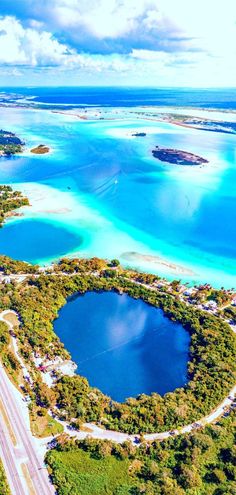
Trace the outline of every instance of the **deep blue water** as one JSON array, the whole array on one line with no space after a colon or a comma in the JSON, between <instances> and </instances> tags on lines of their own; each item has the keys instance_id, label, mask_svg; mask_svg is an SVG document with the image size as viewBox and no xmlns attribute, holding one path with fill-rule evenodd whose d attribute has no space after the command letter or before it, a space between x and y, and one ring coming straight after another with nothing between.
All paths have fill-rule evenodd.
<instances>
[{"instance_id":1,"label":"deep blue water","mask_svg":"<svg viewBox=\"0 0 236 495\"><path fill-rule=\"evenodd\" d=\"M34 101L39 104L46 103L51 105L49 106L56 109L56 105L87 106L85 105L94 106L130 107L140 105L199 107L204 108L236 109L236 93L235 88L210 89L176 88L145 88L123 87L119 88L109 87L42 87L22 88L13 87L15 88L0 88L0 91L11 92L17 95L22 95L25 97L34 97ZM3 97L0 96L0 101L4 101Z\"/></svg>"},{"instance_id":2,"label":"deep blue water","mask_svg":"<svg viewBox=\"0 0 236 495\"><path fill-rule=\"evenodd\" d=\"M153 392L157 392L162 395L184 385L187 380L187 366L190 337L186 330L179 324L173 322L166 317L161 310L148 305L142 301L133 299L127 295L119 295L113 292L89 292L84 295L73 298L60 310L59 317L54 323L54 330L71 354L73 359L78 365L78 373L86 377L91 385L97 387L115 400L122 401L131 396L136 396L141 393L149 394Z\"/></svg>"},{"instance_id":3,"label":"deep blue water","mask_svg":"<svg viewBox=\"0 0 236 495\"><path fill-rule=\"evenodd\" d=\"M0 254L5 254L13 258L29 262L35 262L42 259L42 257L46 259L62 256L77 245L78 247L80 245L81 241L80 237L64 228L44 221L36 220L29 220L21 222L8 222L0 231Z\"/></svg>"}]
</instances>

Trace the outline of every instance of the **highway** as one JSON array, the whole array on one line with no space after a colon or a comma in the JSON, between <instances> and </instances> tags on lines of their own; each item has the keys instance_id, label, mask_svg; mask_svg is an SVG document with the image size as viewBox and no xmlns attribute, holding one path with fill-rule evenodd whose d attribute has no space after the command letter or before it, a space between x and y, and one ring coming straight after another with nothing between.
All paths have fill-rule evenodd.
<instances>
[{"instance_id":1,"label":"highway","mask_svg":"<svg viewBox=\"0 0 236 495\"><path fill-rule=\"evenodd\" d=\"M11 382L2 365L0 368L0 400L1 404L0 413L0 456L4 466L12 495L43 495L55 495L55 491L49 479L48 473L43 461L44 453L40 446L40 441L33 437L30 430L28 410L21 395ZM28 486L22 470L23 463L27 468L33 487ZM7 415L8 422L2 413L2 405ZM16 445L14 445L14 436L16 441Z\"/></svg>"}]
</instances>

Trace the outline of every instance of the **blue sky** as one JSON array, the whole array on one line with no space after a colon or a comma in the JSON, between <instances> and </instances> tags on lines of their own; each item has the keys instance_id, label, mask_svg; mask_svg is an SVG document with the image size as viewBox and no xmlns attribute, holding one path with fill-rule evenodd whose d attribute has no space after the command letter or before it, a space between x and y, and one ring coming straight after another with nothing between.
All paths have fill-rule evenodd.
<instances>
[{"instance_id":1,"label":"blue sky","mask_svg":"<svg viewBox=\"0 0 236 495\"><path fill-rule=\"evenodd\" d=\"M0 0L0 85L125 85L148 86L236 87L236 0L13 0Z\"/></svg>"}]
</instances>

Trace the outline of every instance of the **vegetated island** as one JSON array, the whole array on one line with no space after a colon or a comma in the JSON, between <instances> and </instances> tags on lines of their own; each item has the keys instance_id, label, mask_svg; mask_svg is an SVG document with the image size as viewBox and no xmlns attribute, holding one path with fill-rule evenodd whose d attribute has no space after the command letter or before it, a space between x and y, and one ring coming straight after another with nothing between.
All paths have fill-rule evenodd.
<instances>
[{"instance_id":1,"label":"vegetated island","mask_svg":"<svg viewBox=\"0 0 236 495\"><path fill-rule=\"evenodd\" d=\"M18 137L13 133L8 131L2 130L1 128L0 133L0 156L9 156L13 155L17 153L21 153L23 151L23 147L25 143Z\"/></svg>"},{"instance_id":2,"label":"vegetated island","mask_svg":"<svg viewBox=\"0 0 236 495\"><path fill-rule=\"evenodd\" d=\"M43 144L41 144L36 147L31 149L31 153L36 154L45 154L49 153L50 149L49 147Z\"/></svg>"},{"instance_id":3,"label":"vegetated island","mask_svg":"<svg viewBox=\"0 0 236 495\"><path fill-rule=\"evenodd\" d=\"M28 198L24 197L20 191L13 190L10 186L4 185L0 185L0 226L1 228L6 217L17 215L20 213L16 213L15 210L23 206L28 206L29 204Z\"/></svg>"},{"instance_id":4,"label":"vegetated island","mask_svg":"<svg viewBox=\"0 0 236 495\"><path fill-rule=\"evenodd\" d=\"M156 149L152 150L152 152L153 156L163 162L167 162L172 164L183 165L200 165L208 163L208 160L204 159L204 158L194 154L186 151L169 148L162 148L156 145Z\"/></svg>"}]
</instances>

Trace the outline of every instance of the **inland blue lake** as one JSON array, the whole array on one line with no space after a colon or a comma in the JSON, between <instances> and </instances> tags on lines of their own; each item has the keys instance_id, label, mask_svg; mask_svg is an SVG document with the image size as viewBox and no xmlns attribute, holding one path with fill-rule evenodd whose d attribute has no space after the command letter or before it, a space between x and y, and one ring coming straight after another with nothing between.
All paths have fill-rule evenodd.
<instances>
[{"instance_id":1,"label":"inland blue lake","mask_svg":"<svg viewBox=\"0 0 236 495\"><path fill-rule=\"evenodd\" d=\"M77 370L79 374L86 377L91 385L98 388L113 399L119 401L123 401L130 396L134 397L141 393L149 394L153 392L157 392L162 395L186 384L187 380L187 367L190 338L189 334L180 324L173 322L163 315L163 311L145 303L141 300L136 300L127 295L120 295L114 292L87 292L85 295L74 297L59 311L59 317L54 323L54 330L70 352L73 359L78 366Z\"/></svg>"}]
</instances>

